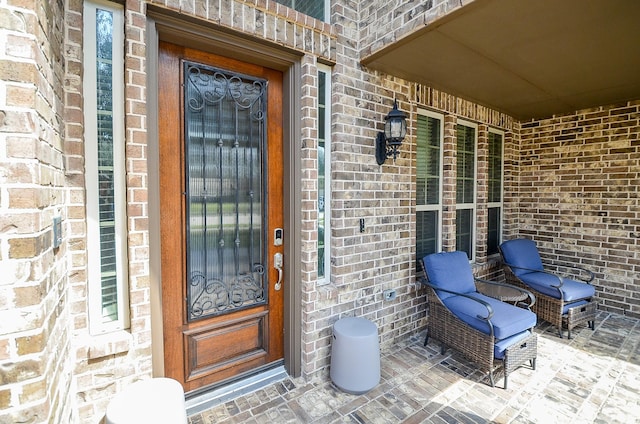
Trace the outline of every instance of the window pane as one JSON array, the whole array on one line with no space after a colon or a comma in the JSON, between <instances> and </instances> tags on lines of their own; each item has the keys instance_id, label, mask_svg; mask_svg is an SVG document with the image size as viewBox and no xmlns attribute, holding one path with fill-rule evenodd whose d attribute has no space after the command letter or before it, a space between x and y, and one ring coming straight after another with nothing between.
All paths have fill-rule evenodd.
<instances>
[{"instance_id":1,"label":"window pane","mask_svg":"<svg viewBox=\"0 0 640 424\"><path fill-rule=\"evenodd\" d=\"M107 2L96 4L85 0L83 18L83 38L86 44L83 50L84 76L83 90L84 118L86 210L87 216L87 248L88 308L90 332L95 335L128 327L127 244L125 145L123 106L124 87L122 74L124 54L124 41L123 11L122 6Z\"/></svg>"},{"instance_id":2,"label":"window pane","mask_svg":"<svg viewBox=\"0 0 640 424\"><path fill-rule=\"evenodd\" d=\"M96 79L97 117L98 171L98 186L100 249L101 288L101 301L103 322L110 322L118 319L117 301L116 253L115 220L114 156L113 139L113 74L112 57L113 35L113 13L106 10L96 9Z\"/></svg>"},{"instance_id":3,"label":"window pane","mask_svg":"<svg viewBox=\"0 0 640 424\"><path fill-rule=\"evenodd\" d=\"M422 115L418 115L417 124L418 124L417 133L418 144L417 147L417 205L430 205L439 204L440 195L439 191L440 183L440 120L435 118Z\"/></svg>"},{"instance_id":4,"label":"window pane","mask_svg":"<svg viewBox=\"0 0 640 424\"><path fill-rule=\"evenodd\" d=\"M497 207L492 208L488 208L488 226L487 249L487 255L498 253L498 247L500 240L500 232L501 208Z\"/></svg>"},{"instance_id":5,"label":"window pane","mask_svg":"<svg viewBox=\"0 0 640 424\"><path fill-rule=\"evenodd\" d=\"M325 0L276 0L276 2L282 4L295 10L310 16L316 19L324 20Z\"/></svg>"},{"instance_id":6,"label":"window pane","mask_svg":"<svg viewBox=\"0 0 640 424\"><path fill-rule=\"evenodd\" d=\"M319 72L318 74L319 80L318 95L318 132L319 136L318 141L318 221L318 233L317 237L318 243L317 249L318 257L318 278L325 277L325 179L325 138L326 98L325 94L327 73Z\"/></svg>"},{"instance_id":7,"label":"window pane","mask_svg":"<svg viewBox=\"0 0 640 424\"><path fill-rule=\"evenodd\" d=\"M436 253L438 249L438 211L418 211L416 214L416 238L417 242L416 247L416 257L418 261L428 254Z\"/></svg>"},{"instance_id":8,"label":"window pane","mask_svg":"<svg viewBox=\"0 0 640 424\"><path fill-rule=\"evenodd\" d=\"M457 125L457 158L456 203L474 203L475 168L475 129L462 125Z\"/></svg>"},{"instance_id":9,"label":"window pane","mask_svg":"<svg viewBox=\"0 0 640 424\"><path fill-rule=\"evenodd\" d=\"M472 209L458 209L456 212L456 250L462 251L467 253L468 258L472 259L472 250L473 236L472 238L473 230Z\"/></svg>"},{"instance_id":10,"label":"window pane","mask_svg":"<svg viewBox=\"0 0 640 424\"><path fill-rule=\"evenodd\" d=\"M502 135L491 132L489 134L488 159L488 202L502 202Z\"/></svg>"}]
</instances>

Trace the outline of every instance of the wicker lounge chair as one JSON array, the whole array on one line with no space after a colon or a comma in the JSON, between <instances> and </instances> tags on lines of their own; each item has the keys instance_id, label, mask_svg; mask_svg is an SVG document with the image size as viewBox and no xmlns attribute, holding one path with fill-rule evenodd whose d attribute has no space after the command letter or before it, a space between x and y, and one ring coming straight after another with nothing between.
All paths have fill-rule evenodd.
<instances>
[{"instance_id":1,"label":"wicker lounge chair","mask_svg":"<svg viewBox=\"0 0 640 424\"><path fill-rule=\"evenodd\" d=\"M595 329L596 303L594 299L595 289L590 283L595 276L592 272L583 268L572 265L561 265L565 269L570 270L573 277L582 281L563 277L545 269L534 241L520 238L504 242L500 246L506 282L530 290L536 295L536 303L533 307L533 311L542 319L557 327L561 338L563 337L563 327L568 329L568 338L571 338L571 330L579 324L587 323L590 329Z\"/></svg>"},{"instance_id":2,"label":"wicker lounge chair","mask_svg":"<svg viewBox=\"0 0 640 424\"><path fill-rule=\"evenodd\" d=\"M527 308L518 307L481 293L476 289L476 281L480 281L485 286L509 286L474 278L466 254L462 252L450 252L427 255L422 261L427 279L423 279L422 283L428 288L428 303L429 309L427 334L425 344L432 338L442 342L442 354L448 346L460 352L468 359L476 364L481 371L488 373L490 384L494 388L494 371L502 365L504 375L504 388L507 389L507 378L510 373L528 362L534 370L537 353L537 336L533 331L536 321L536 315ZM521 289L518 296L529 304L535 304L535 299L531 293Z\"/></svg>"}]
</instances>

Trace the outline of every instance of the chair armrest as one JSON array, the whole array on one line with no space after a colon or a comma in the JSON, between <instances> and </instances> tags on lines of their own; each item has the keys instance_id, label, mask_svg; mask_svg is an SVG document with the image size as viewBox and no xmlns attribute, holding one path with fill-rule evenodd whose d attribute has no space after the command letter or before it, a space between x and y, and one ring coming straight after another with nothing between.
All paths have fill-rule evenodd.
<instances>
[{"instance_id":1,"label":"chair armrest","mask_svg":"<svg viewBox=\"0 0 640 424\"><path fill-rule=\"evenodd\" d=\"M545 270L534 269L523 267L513 265L506 262L503 262L503 264L508 266L513 269L517 269L526 270L532 272L538 272L550 275L558 279L559 284L556 286L550 286L559 289L564 285L563 277L556 274L552 272Z\"/></svg>"},{"instance_id":2,"label":"chair armrest","mask_svg":"<svg viewBox=\"0 0 640 424\"><path fill-rule=\"evenodd\" d=\"M421 279L420 282L424 285L429 287L436 292L437 297L437 291L441 291L455 295L465 297L474 301L484 306L487 310L487 316L485 317L478 315L477 318L487 321L491 327L491 334L493 334L493 329L490 320L494 313L493 309L490 304L480 299L475 298L467 294L457 292L436 287L430 283L425 279Z\"/></svg>"},{"instance_id":3,"label":"chair armrest","mask_svg":"<svg viewBox=\"0 0 640 424\"><path fill-rule=\"evenodd\" d=\"M533 293L523 288L508 284L501 283L493 281L481 279L474 276L474 280L481 283L498 287L502 287L519 292L528 299L527 307L529 308L534 305L536 301L536 299ZM527 299L525 299L518 301L520 302ZM481 292L483 290L478 290ZM489 296L491 294L486 294Z\"/></svg>"},{"instance_id":4,"label":"chair armrest","mask_svg":"<svg viewBox=\"0 0 640 424\"><path fill-rule=\"evenodd\" d=\"M594 272L586 268L571 264L562 263L555 266L571 269L578 271L576 274L577 278L586 283L590 284L594 280L595 276ZM586 274L586 277L581 276L582 273Z\"/></svg>"}]
</instances>

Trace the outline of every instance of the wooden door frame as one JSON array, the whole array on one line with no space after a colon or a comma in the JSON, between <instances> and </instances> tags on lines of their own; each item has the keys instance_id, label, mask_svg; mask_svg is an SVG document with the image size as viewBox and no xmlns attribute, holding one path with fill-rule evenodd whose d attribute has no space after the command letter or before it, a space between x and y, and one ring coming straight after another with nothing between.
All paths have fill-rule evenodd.
<instances>
[{"instance_id":1,"label":"wooden door frame","mask_svg":"<svg viewBox=\"0 0 640 424\"><path fill-rule=\"evenodd\" d=\"M152 367L154 376L164 376L164 368L160 234L160 205L158 128L151 123L158 123L158 108L157 87L159 43L163 39L172 43L222 55L283 71L283 92L284 204L288 206L284 212L285 267L286 283L284 287L284 362L287 373L294 377L300 376L302 367L301 346L301 279L302 275L300 242L301 238L302 207L301 190L302 160L296 141L301 130L300 107L301 54L232 32L228 29L212 28L213 24L183 19L167 14L166 10L148 4L146 49L147 65L148 168L149 180L149 228L150 250L149 254L152 336Z\"/></svg>"}]
</instances>

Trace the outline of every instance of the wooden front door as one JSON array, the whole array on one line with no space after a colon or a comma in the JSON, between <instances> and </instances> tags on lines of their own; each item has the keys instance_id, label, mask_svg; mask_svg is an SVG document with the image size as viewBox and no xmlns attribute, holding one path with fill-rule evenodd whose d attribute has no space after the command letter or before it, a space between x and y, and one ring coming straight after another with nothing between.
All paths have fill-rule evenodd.
<instances>
[{"instance_id":1,"label":"wooden front door","mask_svg":"<svg viewBox=\"0 0 640 424\"><path fill-rule=\"evenodd\" d=\"M162 296L165 376L178 379L188 392L229 380L281 361L283 357L283 258L282 75L279 71L161 42L159 60L159 115Z\"/></svg>"}]
</instances>

